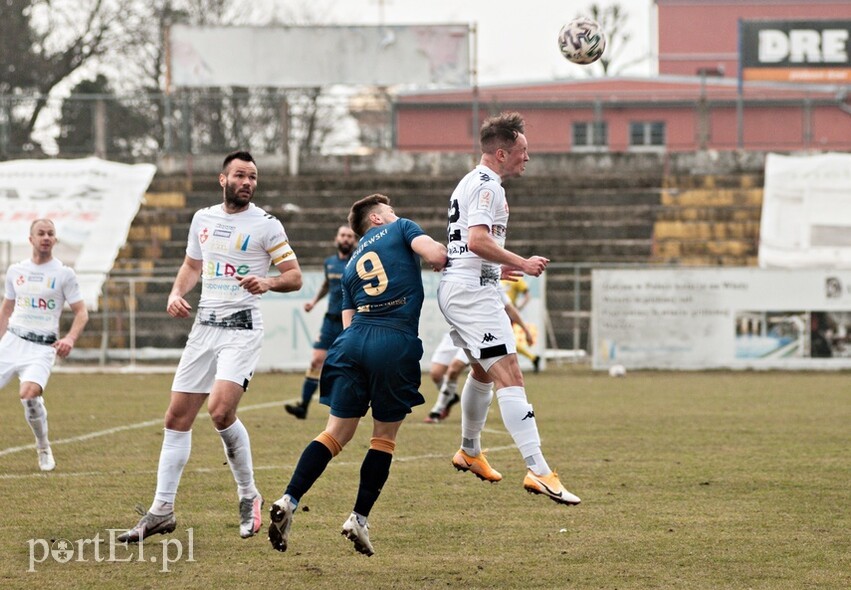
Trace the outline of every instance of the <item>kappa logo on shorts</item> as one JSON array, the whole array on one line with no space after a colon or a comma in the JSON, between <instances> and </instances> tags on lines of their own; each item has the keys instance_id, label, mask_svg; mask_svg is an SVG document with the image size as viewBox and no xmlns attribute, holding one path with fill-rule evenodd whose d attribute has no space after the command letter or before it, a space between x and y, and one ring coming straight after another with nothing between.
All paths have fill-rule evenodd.
<instances>
[{"instance_id":1,"label":"kappa logo on shorts","mask_svg":"<svg viewBox=\"0 0 851 590\"><path fill-rule=\"evenodd\" d=\"M492 342L492 341L496 340L496 337L489 333L486 333L482 339L482 343Z\"/></svg>"}]
</instances>

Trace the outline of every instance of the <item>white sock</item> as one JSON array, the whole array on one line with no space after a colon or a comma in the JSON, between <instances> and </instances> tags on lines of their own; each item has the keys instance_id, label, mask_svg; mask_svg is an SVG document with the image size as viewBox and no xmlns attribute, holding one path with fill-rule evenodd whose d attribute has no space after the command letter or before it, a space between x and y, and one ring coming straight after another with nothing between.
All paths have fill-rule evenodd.
<instances>
[{"instance_id":1,"label":"white sock","mask_svg":"<svg viewBox=\"0 0 851 590\"><path fill-rule=\"evenodd\" d=\"M254 498L258 493L254 479L250 442L248 433L241 421L237 418L233 424L225 429L218 431L222 439L226 457L238 487L238 498Z\"/></svg>"},{"instance_id":2,"label":"white sock","mask_svg":"<svg viewBox=\"0 0 851 590\"><path fill-rule=\"evenodd\" d=\"M448 377L444 377L443 383L438 400L438 405L441 411L445 410L457 393L457 381L448 379Z\"/></svg>"},{"instance_id":3,"label":"white sock","mask_svg":"<svg viewBox=\"0 0 851 590\"><path fill-rule=\"evenodd\" d=\"M440 413L441 409L442 409L441 402L443 390L443 385L438 385L438 397L435 403L431 409L429 414ZM446 382L445 376L442 383Z\"/></svg>"},{"instance_id":4,"label":"white sock","mask_svg":"<svg viewBox=\"0 0 851 590\"><path fill-rule=\"evenodd\" d=\"M36 439L36 444L39 449L45 449L49 448L48 432L47 413L42 396L38 396L30 399L20 399L25 411L25 417Z\"/></svg>"},{"instance_id":5,"label":"white sock","mask_svg":"<svg viewBox=\"0 0 851 590\"><path fill-rule=\"evenodd\" d=\"M528 402L524 388L519 386L513 386L500 389L496 394L504 424L524 458L528 468L538 475L548 475L551 471L541 452L541 442L534 415L533 407Z\"/></svg>"},{"instance_id":6,"label":"white sock","mask_svg":"<svg viewBox=\"0 0 851 590\"><path fill-rule=\"evenodd\" d=\"M157 487L153 503L149 511L155 514L166 514L172 511L182 472L189 458L191 450L191 430L186 432L164 429L164 434L159 461L157 477Z\"/></svg>"},{"instance_id":7,"label":"white sock","mask_svg":"<svg viewBox=\"0 0 851 590\"><path fill-rule=\"evenodd\" d=\"M445 375L442 384L439 389L439 395L437 401L429 413L440 413L444 411L457 393L457 380L449 380Z\"/></svg>"},{"instance_id":8,"label":"white sock","mask_svg":"<svg viewBox=\"0 0 851 590\"><path fill-rule=\"evenodd\" d=\"M461 418L462 440L461 447L469 456L478 456L481 452L480 436L486 422L489 407L493 397L492 384L479 382L470 374L467 378L461 396L462 420Z\"/></svg>"}]
</instances>

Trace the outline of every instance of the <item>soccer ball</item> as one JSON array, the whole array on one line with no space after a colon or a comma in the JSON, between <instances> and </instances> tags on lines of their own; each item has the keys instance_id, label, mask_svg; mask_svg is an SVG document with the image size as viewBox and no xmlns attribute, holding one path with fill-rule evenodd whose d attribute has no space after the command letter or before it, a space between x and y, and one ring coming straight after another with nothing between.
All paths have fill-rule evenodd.
<instances>
[{"instance_id":1,"label":"soccer ball","mask_svg":"<svg viewBox=\"0 0 851 590\"><path fill-rule=\"evenodd\" d=\"M606 37L599 24L595 21L586 17L579 17L564 25L559 32L558 41L560 50L566 59L577 64L590 64L598 60L602 55L606 47Z\"/></svg>"},{"instance_id":2,"label":"soccer ball","mask_svg":"<svg viewBox=\"0 0 851 590\"><path fill-rule=\"evenodd\" d=\"M612 377L622 377L626 376L626 369L623 365L619 364L614 364L609 369L609 375Z\"/></svg>"}]
</instances>

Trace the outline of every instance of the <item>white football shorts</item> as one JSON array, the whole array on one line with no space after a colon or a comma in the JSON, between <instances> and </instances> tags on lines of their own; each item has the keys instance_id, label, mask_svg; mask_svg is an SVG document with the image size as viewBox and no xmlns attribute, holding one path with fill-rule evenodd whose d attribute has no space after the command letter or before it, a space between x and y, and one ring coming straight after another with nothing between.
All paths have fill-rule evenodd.
<instances>
[{"instance_id":1,"label":"white football shorts","mask_svg":"<svg viewBox=\"0 0 851 590\"><path fill-rule=\"evenodd\" d=\"M210 393L216 380L226 380L239 384L246 390L260 357L263 335L263 330L252 330L230 329L204 325L195 323L191 331L172 384L172 391L188 393Z\"/></svg>"},{"instance_id":2,"label":"white football shorts","mask_svg":"<svg viewBox=\"0 0 851 590\"><path fill-rule=\"evenodd\" d=\"M33 382L39 385L43 392L47 384L55 360L56 352L52 345L38 344L23 339L7 331L0 341L0 388L6 385L11 379L13 375L17 374L20 382Z\"/></svg>"},{"instance_id":3,"label":"white football shorts","mask_svg":"<svg viewBox=\"0 0 851 590\"><path fill-rule=\"evenodd\" d=\"M495 286L480 286L442 280L438 288L438 305L451 327L450 334L455 344L468 350L473 358L487 370L500 358L509 354L516 353L516 346L510 320L505 310L499 288Z\"/></svg>"},{"instance_id":4,"label":"white football shorts","mask_svg":"<svg viewBox=\"0 0 851 590\"><path fill-rule=\"evenodd\" d=\"M433 353L430 362L434 364L449 366L453 360L459 360L465 364L469 364L469 359L463 349L458 347L453 341L449 332L445 333L437 347Z\"/></svg>"}]
</instances>

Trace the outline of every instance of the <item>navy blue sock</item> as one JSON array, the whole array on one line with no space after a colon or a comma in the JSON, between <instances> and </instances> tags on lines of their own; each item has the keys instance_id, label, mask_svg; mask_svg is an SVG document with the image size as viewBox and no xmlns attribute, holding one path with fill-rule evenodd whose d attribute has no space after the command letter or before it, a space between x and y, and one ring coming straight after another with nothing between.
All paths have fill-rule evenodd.
<instances>
[{"instance_id":1,"label":"navy blue sock","mask_svg":"<svg viewBox=\"0 0 851 590\"><path fill-rule=\"evenodd\" d=\"M314 394L317 389L319 384L319 380L311 377L306 377L303 383L302 392L301 394L302 398L302 405L306 408L309 404Z\"/></svg>"},{"instance_id":2,"label":"navy blue sock","mask_svg":"<svg viewBox=\"0 0 851 590\"><path fill-rule=\"evenodd\" d=\"M354 510L353 511L367 518L373 506L377 500L388 477L393 455L386 452L369 448L363 461L360 472L360 483Z\"/></svg>"},{"instance_id":3,"label":"navy blue sock","mask_svg":"<svg viewBox=\"0 0 851 590\"><path fill-rule=\"evenodd\" d=\"M315 440L310 442L304 450L297 464L285 493L290 495L297 503L303 495L307 492L321 475L333 457L331 451L323 444Z\"/></svg>"}]
</instances>

